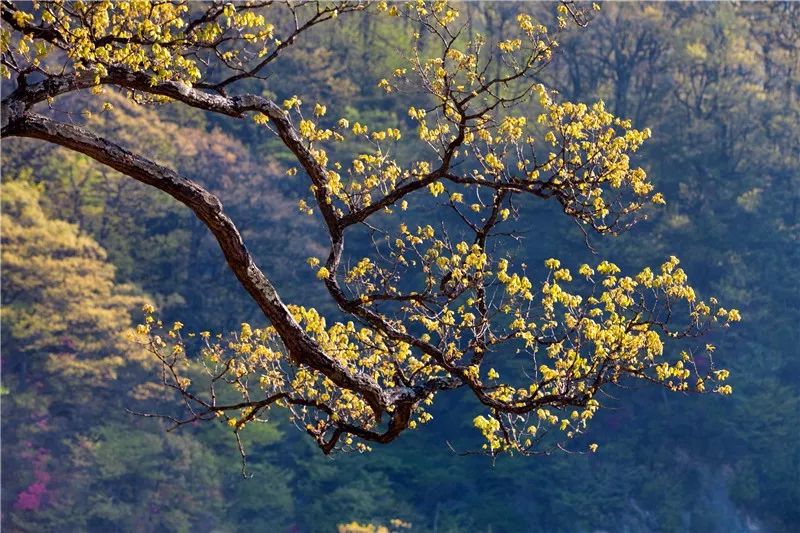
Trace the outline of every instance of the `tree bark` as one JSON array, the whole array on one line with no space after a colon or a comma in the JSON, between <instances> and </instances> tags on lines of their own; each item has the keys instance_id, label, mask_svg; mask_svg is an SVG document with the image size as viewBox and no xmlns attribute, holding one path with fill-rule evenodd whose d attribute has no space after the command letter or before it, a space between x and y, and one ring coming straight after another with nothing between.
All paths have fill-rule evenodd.
<instances>
[{"instance_id":1,"label":"tree bark","mask_svg":"<svg viewBox=\"0 0 800 533\"><path fill-rule=\"evenodd\" d=\"M230 268L278 332L291 358L322 373L339 386L361 394L373 410L378 420L391 402L375 381L362 373L353 373L325 353L314 340L306 334L281 299L276 289L255 263L246 247L238 230L229 217L224 213L219 199L196 183L169 169L131 152L114 143L76 126L58 122L32 113L4 114L2 136L17 136L44 140L82 153L136 180L167 193L191 209L194 213L209 229L216 239Z\"/></svg>"}]
</instances>

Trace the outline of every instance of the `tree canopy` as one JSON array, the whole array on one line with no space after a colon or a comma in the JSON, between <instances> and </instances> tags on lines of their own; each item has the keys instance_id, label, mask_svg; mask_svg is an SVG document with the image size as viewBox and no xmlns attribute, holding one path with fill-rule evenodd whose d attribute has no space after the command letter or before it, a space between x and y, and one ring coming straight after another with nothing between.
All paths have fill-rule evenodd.
<instances>
[{"instance_id":1,"label":"tree canopy","mask_svg":"<svg viewBox=\"0 0 800 533\"><path fill-rule=\"evenodd\" d=\"M163 326L148 304L146 321L133 334L162 364L163 383L181 396L186 413L168 417L177 425L223 417L236 433L279 407L328 454L337 449L367 450L371 443L386 443L432 418L428 407L441 392L468 389L481 405L472 422L485 438L484 452L534 454L560 448L582 434L600 406L605 386L641 379L674 390L729 394L728 371L714 365L714 346L694 339L740 319L739 311L721 306L714 297L700 299L674 255L658 266L627 274L607 259L569 267L556 258L531 266L514 248L520 238L549 230L526 226L525 210L533 201L556 202L564 216L574 221L585 236L622 234L664 200L635 159L652 132L610 112L603 102L572 102L541 81L565 27L588 24L593 12L571 2L560 4L551 24L520 11L501 39L474 32L457 8L444 2L397 4L356 2L281 4L258 1L234 3L40 1L26 6L3 1L2 69L16 86L2 101L2 136L39 139L78 152L172 197L189 208L215 237L232 271L268 321L262 328L246 322L233 335L183 334L181 322ZM57 119L59 102L77 91L89 91L110 111L115 91L138 103L160 107L177 103L231 120L249 120L274 135L291 162L287 174L305 177L308 193L298 201L298 216L309 216L327 234L329 248L306 261L335 308L327 311L309 300L288 304L244 243L240 230L210 189L152 157L91 130L91 110L85 109L83 124ZM342 17L367 17L367 11L409 22L408 48L401 63L377 83L388 98L405 99L413 129L350 120L322 101L308 101L301 88L281 101L268 95L270 68L314 27ZM436 206L426 224L407 215L424 206ZM582 449L596 450L596 445L579 440Z\"/></svg>"}]
</instances>

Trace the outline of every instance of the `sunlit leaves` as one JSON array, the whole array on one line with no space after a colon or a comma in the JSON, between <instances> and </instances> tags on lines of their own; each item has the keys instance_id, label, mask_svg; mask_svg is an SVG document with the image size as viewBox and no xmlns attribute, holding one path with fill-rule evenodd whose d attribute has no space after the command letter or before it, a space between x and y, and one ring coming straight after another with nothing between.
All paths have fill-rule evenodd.
<instances>
[{"instance_id":1,"label":"sunlit leaves","mask_svg":"<svg viewBox=\"0 0 800 533\"><path fill-rule=\"evenodd\" d=\"M284 304L244 250L229 261L272 323L256 330L246 323L232 336L200 335L201 343L185 342L179 324L166 329L150 312L135 334L163 364L162 381L181 395L191 416L175 424L223 417L235 433L279 406L328 453L337 448L365 450L369 441L386 442L432 418L425 408L443 390L468 387L489 413L473 418L489 452L537 453L544 445L580 436L601 404L595 396L604 386L635 379L651 381L675 391L731 392L707 349L700 365L690 345L676 356L665 342L687 340L740 319L739 313L699 299L676 259L629 277L608 260L578 267L576 275L554 257L533 269L513 255L507 243L520 237L520 204L533 198L554 200L577 225L612 234L629 228L645 204L665 202L633 158L651 133L609 112L601 100L590 105L568 101L539 82L539 72L552 60L557 35L571 19L582 24L573 4L558 4L553 29L523 11L500 42L464 28L457 8L439 0L394 6L378 3L377 11L407 17L416 32L407 63L394 68L376 83L388 95L422 93L408 108L406 124L374 124L352 113L329 113L326 104L288 90L277 102L255 94L228 97L223 84L200 80L204 61L232 74L230 80L261 77L247 61L284 46L260 10L246 4L117 3L76 4L70 12L59 3L43 3L44 11L55 9L49 41L62 47L77 71L89 71L100 85L115 68L129 74L146 72L149 83L134 85L147 102L168 97L231 117L248 118L278 136L297 162L285 174L303 180L308 194L296 204L305 215L320 215L331 241L326 259L309 258L310 282L323 286L343 316L330 322L317 307ZM369 234L372 251L349 257L344 242L360 229ZM414 221L408 215L433 204L453 216ZM320 4L308 9L318 17L339 14ZM217 398L223 388L242 400L223 404ZM30 38L21 37L16 53L28 54ZM19 15L18 27L37 24ZM414 157L401 158L406 141ZM109 83L126 87L125 76ZM242 242L235 230L228 240ZM291 5L296 31L301 29Z\"/></svg>"},{"instance_id":2,"label":"sunlit leaves","mask_svg":"<svg viewBox=\"0 0 800 533\"><path fill-rule=\"evenodd\" d=\"M45 359L41 367L54 374L73 378L91 380L112 380L119 370L131 361L141 362L146 359L141 352L130 349L122 337L131 320L130 312L144 300L129 286L114 284L114 267L106 261L106 252L90 237L80 233L77 227L66 222L49 218L40 205L40 192L33 184L22 181L6 181L3 185L3 202L2 206L3 318L4 327L15 346L15 357L32 357L31 364L39 357Z\"/></svg>"}]
</instances>

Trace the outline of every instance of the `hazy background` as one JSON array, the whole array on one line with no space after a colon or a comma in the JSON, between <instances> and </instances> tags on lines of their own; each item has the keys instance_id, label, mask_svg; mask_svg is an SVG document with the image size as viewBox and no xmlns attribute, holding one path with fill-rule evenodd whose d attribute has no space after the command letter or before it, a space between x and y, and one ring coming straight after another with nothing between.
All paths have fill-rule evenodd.
<instances>
[{"instance_id":1,"label":"hazy background","mask_svg":"<svg viewBox=\"0 0 800 533\"><path fill-rule=\"evenodd\" d=\"M678 396L646 387L617 390L591 427L598 454L524 458L460 457L447 448L470 449L481 439L470 423L477 410L467 394L441 394L431 424L367 455L324 458L310 440L282 420L245 431L253 480L242 480L233 438L221 424L166 433L159 422L129 415L124 408L171 404L140 401L148 375L125 348L116 332L138 321L143 295L155 300L165 321L182 320L189 329L223 331L263 319L228 270L207 230L182 206L73 152L31 142L3 140L2 525L9 531L333 531L339 522L407 520L415 531L796 531L800 525L800 328L800 49L800 10L795 3L605 3L590 27L560 35L561 48L543 79L570 100L604 100L615 114L632 118L635 128L651 127L654 135L639 158L669 203L621 239L592 239L600 255L632 268L658 263L675 253L699 291L742 310L743 324L714 341L719 364L732 370L733 397ZM143 108L111 93L114 110L87 119L93 127L201 182L221 197L258 261L288 301L333 311L303 260L322 251L326 241L314 219L297 215L296 202L308 189L301 176L285 176L289 155L269 133L252 122L225 120L180 107ZM413 128L406 112L419 96L387 97L376 85L398 63L411 28L394 20L358 15L316 28L276 64L269 79L246 88L282 99L297 93L305 102L325 101L331 114L383 127ZM591 255L580 232L546 202L524 204L527 235L518 252L536 261L553 255L574 266ZM521 9L550 19L552 4L472 3L460 6L475 28L499 40ZM428 219L434 207L421 202L411 218ZM63 100L55 112L68 112L72 105Z\"/></svg>"}]
</instances>

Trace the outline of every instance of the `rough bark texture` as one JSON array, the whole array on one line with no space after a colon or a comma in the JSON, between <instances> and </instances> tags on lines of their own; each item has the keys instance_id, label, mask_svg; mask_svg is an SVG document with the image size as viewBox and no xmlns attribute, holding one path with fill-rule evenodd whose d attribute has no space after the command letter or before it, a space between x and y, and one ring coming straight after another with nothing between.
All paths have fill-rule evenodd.
<instances>
[{"instance_id":1,"label":"rough bark texture","mask_svg":"<svg viewBox=\"0 0 800 533\"><path fill-rule=\"evenodd\" d=\"M196 183L169 169L131 152L116 144L76 126L57 122L39 115L23 112L15 115L10 107L8 116L4 113L2 135L34 138L50 142L82 153L124 174L167 193L191 209L214 235L230 268L276 329L292 358L321 372L341 387L362 393L378 417L389 404L379 386L370 378L361 374L353 375L322 351L313 339L308 336L293 317L272 284L255 263L247 249L237 228L223 210L219 199Z\"/></svg>"}]
</instances>

